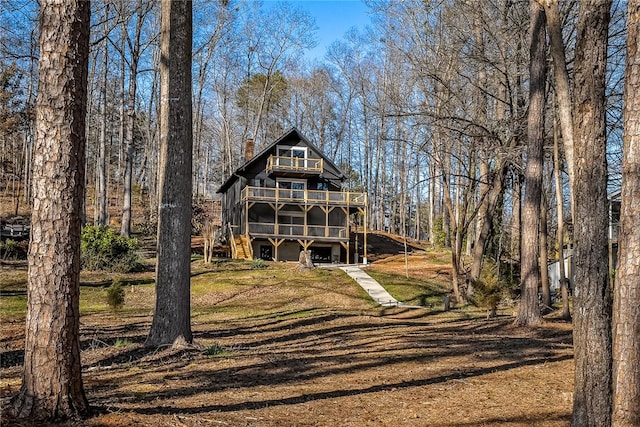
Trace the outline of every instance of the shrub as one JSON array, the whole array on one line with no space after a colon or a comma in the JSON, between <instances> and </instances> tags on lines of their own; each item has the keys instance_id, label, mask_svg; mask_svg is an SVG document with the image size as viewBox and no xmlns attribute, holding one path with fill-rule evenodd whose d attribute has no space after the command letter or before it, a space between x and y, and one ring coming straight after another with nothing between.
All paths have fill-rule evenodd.
<instances>
[{"instance_id":1,"label":"shrub","mask_svg":"<svg viewBox=\"0 0 640 427\"><path fill-rule=\"evenodd\" d=\"M509 295L510 287L508 282L499 276L498 263L492 259L485 259L479 280L474 283L475 293L474 297L476 305L488 309L488 316L495 317L498 305L502 299Z\"/></svg>"},{"instance_id":2,"label":"shrub","mask_svg":"<svg viewBox=\"0 0 640 427\"><path fill-rule=\"evenodd\" d=\"M138 243L136 239L119 236L115 231L106 226L93 226L89 225L83 228L81 238L81 263L83 268L90 270L104 270L116 272L128 272L139 270L140 266L139 257L136 251L138 247Z\"/></svg>"},{"instance_id":3,"label":"shrub","mask_svg":"<svg viewBox=\"0 0 640 427\"><path fill-rule=\"evenodd\" d=\"M444 228L444 221L442 215L434 219L433 229L432 231L434 235L434 243L436 246L441 248L446 246L447 240L447 232Z\"/></svg>"},{"instance_id":4,"label":"shrub","mask_svg":"<svg viewBox=\"0 0 640 427\"><path fill-rule=\"evenodd\" d=\"M18 252L18 246L17 242L11 239L7 239L5 242L0 241L0 254L2 254L2 259L6 259L10 256L16 256Z\"/></svg>"},{"instance_id":5,"label":"shrub","mask_svg":"<svg viewBox=\"0 0 640 427\"><path fill-rule=\"evenodd\" d=\"M252 261L252 269L262 269L266 268L266 264L264 263L263 259L259 258L257 258Z\"/></svg>"},{"instance_id":6,"label":"shrub","mask_svg":"<svg viewBox=\"0 0 640 427\"><path fill-rule=\"evenodd\" d=\"M107 302L113 311L117 311L124 305L125 301L125 290L119 281L114 281L111 286L107 290Z\"/></svg>"},{"instance_id":7,"label":"shrub","mask_svg":"<svg viewBox=\"0 0 640 427\"><path fill-rule=\"evenodd\" d=\"M215 343L213 344L208 346L205 351L205 354L209 356L217 356L226 353L227 350L222 346L219 344Z\"/></svg>"}]
</instances>

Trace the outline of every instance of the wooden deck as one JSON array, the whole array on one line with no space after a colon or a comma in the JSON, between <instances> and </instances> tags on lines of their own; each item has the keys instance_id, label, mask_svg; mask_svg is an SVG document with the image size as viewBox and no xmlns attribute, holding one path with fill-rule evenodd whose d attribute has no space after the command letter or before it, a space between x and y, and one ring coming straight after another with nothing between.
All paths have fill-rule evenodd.
<instances>
[{"instance_id":1,"label":"wooden deck","mask_svg":"<svg viewBox=\"0 0 640 427\"><path fill-rule=\"evenodd\" d=\"M266 202L294 204L300 204L324 206L358 207L363 208L366 206L366 193L314 190L255 187L247 186L242 191L242 200L245 202Z\"/></svg>"}]
</instances>

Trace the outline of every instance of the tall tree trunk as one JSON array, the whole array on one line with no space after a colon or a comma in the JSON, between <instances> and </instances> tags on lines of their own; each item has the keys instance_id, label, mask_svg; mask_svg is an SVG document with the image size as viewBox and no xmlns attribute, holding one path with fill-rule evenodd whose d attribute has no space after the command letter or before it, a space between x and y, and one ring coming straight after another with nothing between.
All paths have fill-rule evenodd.
<instances>
[{"instance_id":1,"label":"tall tree trunk","mask_svg":"<svg viewBox=\"0 0 640 427\"><path fill-rule=\"evenodd\" d=\"M608 32L611 0L586 0L581 3L578 21L574 71L574 117L575 183L574 193L575 209L574 240L575 244L574 307L574 354L575 366L574 399L572 427L607 426L611 423L611 293L609 283L608 248L608 220L605 94Z\"/></svg>"},{"instance_id":2,"label":"tall tree trunk","mask_svg":"<svg viewBox=\"0 0 640 427\"><path fill-rule=\"evenodd\" d=\"M548 208L547 198L543 190L540 209L540 224L539 233L540 237L539 262L541 278L542 300L545 312L552 310L552 305L548 269L548 228L547 224L548 216L547 212Z\"/></svg>"},{"instance_id":3,"label":"tall tree trunk","mask_svg":"<svg viewBox=\"0 0 640 427\"><path fill-rule=\"evenodd\" d=\"M557 120L554 120L553 130L554 148L554 174L556 198L557 222L557 236L559 277L559 281L562 297L562 311L561 318L565 320L570 320L571 316L569 306L569 301L568 282L565 271L564 238L564 205L563 186L561 174L561 163L558 137Z\"/></svg>"},{"instance_id":4,"label":"tall tree trunk","mask_svg":"<svg viewBox=\"0 0 640 427\"><path fill-rule=\"evenodd\" d=\"M504 177L506 173L506 162L502 166L496 167L495 176L486 190L488 192L483 196L481 192L482 204L478 212L479 229L473 251L473 256L470 274L471 282L479 280L484 256L491 232L492 225L494 214L498 206L504 187ZM490 179L488 176L480 179Z\"/></svg>"},{"instance_id":5,"label":"tall tree trunk","mask_svg":"<svg viewBox=\"0 0 640 427\"><path fill-rule=\"evenodd\" d=\"M12 410L17 416L48 420L73 417L87 413L89 406L82 385L79 337L79 294L81 211L84 194L85 150L85 127L89 40L90 4L85 1L42 0L41 4L39 80L36 110L36 138L34 147L32 228L28 259L28 271L25 355L21 389L12 402Z\"/></svg>"},{"instance_id":6,"label":"tall tree trunk","mask_svg":"<svg viewBox=\"0 0 640 427\"><path fill-rule=\"evenodd\" d=\"M527 158L525 173L525 193L523 209L521 270L521 295L519 309L515 321L515 325L534 325L542 322L538 300L538 290L540 283L539 244L540 211L543 175L544 116L546 75L546 38L544 9L534 0L530 0L530 71Z\"/></svg>"},{"instance_id":7,"label":"tall tree trunk","mask_svg":"<svg viewBox=\"0 0 640 427\"><path fill-rule=\"evenodd\" d=\"M640 229L638 225L640 221L640 37L640 0L630 0L628 5L627 34L627 56L625 82L625 90L623 168L621 202L621 231L619 235L619 257L615 288L613 314L613 398L612 427L640 426Z\"/></svg>"},{"instance_id":8,"label":"tall tree trunk","mask_svg":"<svg viewBox=\"0 0 640 427\"><path fill-rule=\"evenodd\" d=\"M153 321L146 345L155 346L170 344L190 343L193 339L190 322L190 255L192 180L192 97L191 92L192 12L192 2L163 0L161 16L161 55L163 59L160 65L161 84L160 189L156 277L156 304Z\"/></svg>"},{"instance_id":9,"label":"tall tree trunk","mask_svg":"<svg viewBox=\"0 0 640 427\"><path fill-rule=\"evenodd\" d=\"M429 243L434 246L436 243L434 228L436 214L435 216L436 194L435 196L437 178L436 173L435 162L430 161L428 166L429 170L429 182L428 186L429 190L428 197L429 210L428 221L428 229Z\"/></svg>"},{"instance_id":10,"label":"tall tree trunk","mask_svg":"<svg viewBox=\"0 0 640 427\"><path fill-rule=\"evenodd\" d=\"M136 77L133 73L130 75L129 90L129 97L126 116L126 131L125 135L124 164L123 199L121 226L120 234L126 237L130 237L131 233L132 211L132 192L133 158L134 152L133 143L135 120L135 99L136 85L135 81Z\"/></svg>"},{"instance_id":11,"label":"tall tree trunk","mask_svg":"<svg viewBox=\"0 0 640 427\"><path fill-rule=\"evenodd\" d=\"M123 201L121 225L120 235L127 237L131 236L131 225L133 213L132 198L134 147L134 139L136 120L136 106L138 66L141 48L140 41L145 14L142 0L137 0L136 8L137 12L136 27L133 40L130 44L129 83L127 98L125 149L124 155L125 159L124 170L123 197Z\"/></svg>"},{"instance_id":12,"label":"tall tree trunk","mask_svg":"<svg viewBox=\"0 0 640 427\"><path fill-rule=\"evenodd\" d=\"M118 163L116 177L116 183L115 194L120 196L120 182L124 182L124 174L123 167L125 145L126 129L126 98L124 95L126 92L126 67L127 61L125 55L125 49L127 37L127 30L126 25L122 24L121 29L120 51L121 55L120 60L120 70L119 89L121 94L119 106L119 128ZM118 3L118 15L120 20L126 20L125 15L126 12L125 1Z\"/></svg>"},{"instance_id":13,"label":"tall tree trunk","mask_svg":"<svg viewBox=\"0 0 640 427\"><path fill-rule=\"evenodd\" d=\"M95 223L102 225L107 224L107 166L106 157L107 135L107 93L108 71L108 40L105 38L103 49L103 72L101 78L100 96L101 100L100 110L101 124L100 122L99 150L97 162L97 192L96 190L97 208L95 214ZM107 3L105 15L108 17L109 6ZM105 19L104 30L107 31L107 25L108 19Z\"/></svg>"},{"instance_id":14,"label":"tall tree trunk","mask_svg":"<svg viewBox=\"0 0 640 427\"><path fill-rule=\"evenodd\" d=\"M459 242L460 233L459 231L457 222L451 222L449 232L453 236L451 249L452 269L452 286L455 298L459 304L463 304L467 302L465 294L460 290L461 272L461 242ZM443 174L444 199L446 208L443 212L449 212L450 219L454 217L454 209L450 194L449 178L448 174L444 173Z\"/></svg>"},{"instance_id":15,"label":"tall tree trunk","mask_svg":"<svg viewBox=\"0 0 640 427\"><path fill-rule=\"evenodd\" d=\"M522 203L522 176L518 170L514 168L511 172L513 181L512 200L512 215L510 227L511 229L511 240L509 249L513 263L511 264L519 264L521 259L521 245Z\"/></svg>"},{"instance_id":16,"label":"tall tree trunk","mask_svg":"<svg viewBox=\"0 0 640 427\"><path fill-rule=\"evenodd\" d=\"M573 215L574 206L573 202L575 174L574 169L574 141L572 115L570 84L566 61L565 49L562 34L562 26L560 17L558 0L539 0L544 6L549 34L549 38L551 47L550 51L553 61L555 80L555 91L557 98L559 116L568 175L569 177L569 187L572 201L571 206Z\"/></svg>"}]
</instances>

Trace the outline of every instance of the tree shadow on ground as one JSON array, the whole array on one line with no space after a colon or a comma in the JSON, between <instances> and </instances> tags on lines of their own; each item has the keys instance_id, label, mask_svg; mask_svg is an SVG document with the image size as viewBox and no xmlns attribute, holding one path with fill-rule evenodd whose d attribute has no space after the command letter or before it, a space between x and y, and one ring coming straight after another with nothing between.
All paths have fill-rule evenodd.
<instances>
[{"instance_id":1,"label":"tree shadow on ground","mask_svg":"<svg viewBox=\"0 0 640 427\"><path fill-rule=\"evenodd\" d=\"M140 362L139 367L161 373L161 381L155 373L147 379L141 378L139 372L125 373L119 377L122 382L132 381L141 386L148 385L151 390L135 398L139 407L133 411L143 414L203 413L213 411L227 412L258 409L274 405L290 405L319 400L367 394L394 389L407 389L480 376L530 366L569 360L570 332L548 334L541 329L533 331L526 336L508 336L507 320L484 321L439 325L437 330L424 322L379 318L374 322L367 318L352 319L348 324L341 324L341 316L322 315L311 318L287 320L256 325L249 332L248 327L234 323L222 330L197 334L198 339L236 338L227 358L254 360L249 364L229 367L224 364L216 364L201 351L179 352L159 352L152 358L140 348L116 355L100 363L109 364ZM391 370L413 364L430 363L462 356L471 357L476 365L434 372L434 376L370 385L366 387L351 387L347 384L335 390L301 394L296 396L230 404L209 405L176 409L165 406L144 407L154 402L247 388L264 386L297 385L324 378L379 369ZM104 391L112 386L111 379L96 379L92 383L92 387ZM129 395L115 391L108 394L113 399L126 401ZM164 385L160 388L156 387L159 380Z\"/></svg>"},{"instance_id":2,"label":"tree shadow on ground","mask_svg":"<svg viewBox=\"0 0 640 427\"><path fill-rule=\"evenodd\" d=\"M549 363L571 359L572 355L564 355L559 357L526 360L519 362L508 363L498 366L464 371L435 377L395 383L379 384L363 388L348 388L327 392L304 394L298 396L280 399L262 400L233 404L175 408L159 406L155 407L135 408L133 412L149 415L158 414L172 414L176 413L189 414L212 412L229 412L245 410L256 410L270 406L299 404L317 400L322 400L373 393L384 391L419 387L461 379L465 379L497 372L505 371L521 367ZM145 396L145 401L152 401L164 397L176 397L181 392L177 390L170 390L159 395L153 394L152 398Z\"/></svg>"}]
</instances>

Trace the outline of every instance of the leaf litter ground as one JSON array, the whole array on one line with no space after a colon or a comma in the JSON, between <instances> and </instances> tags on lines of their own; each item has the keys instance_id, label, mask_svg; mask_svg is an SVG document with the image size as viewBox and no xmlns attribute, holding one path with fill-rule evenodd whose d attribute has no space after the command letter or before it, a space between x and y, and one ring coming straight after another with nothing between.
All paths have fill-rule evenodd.
<instances>
[{"instance_id":1,"label":"leaf litter ground","mask_svg":"<svg viewBox=\"0 0 640 427\"><path fill-rule=\"evenodd\" d=\"M270 264L266 270L251 270L250 265L226 262L208 268L195 262L192 284L192 326L196 343L189 348L146 349L143 344L153 316L153 287L140 277L127 288L125 308L114 314L100 301L105 289L83 286L81 329L83 376L86 393L96 413L84 421L66 423L75 426L416 426L567 426L570 422L573 371L571 325L550 319L542 326L530 329L512 327L512 307L497 318L485 319L483 313L462 308L443 313L440 308L412 309L374 307L363 292L339 271L317 270L300 274L292 264ZM4 408L19 389L24 339L24 315L3 315L1 337L0 394ZM411 270L428 276L415 281L443 277L443 265L419 254L409 259ZM404 258L374 264L375 271L403 272ZM2 425L29 425L3 416ZM103 283L106 278L93 275L83 280ZM16 296L3 287L3 299Z\"/></svg>"}]
</instances>

